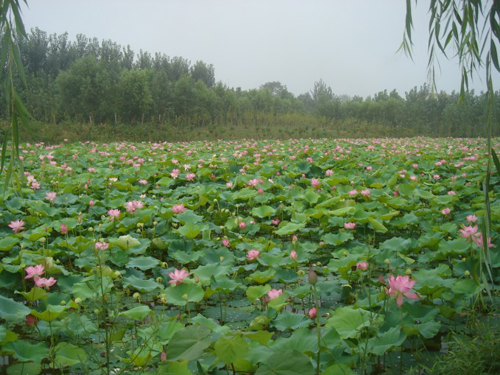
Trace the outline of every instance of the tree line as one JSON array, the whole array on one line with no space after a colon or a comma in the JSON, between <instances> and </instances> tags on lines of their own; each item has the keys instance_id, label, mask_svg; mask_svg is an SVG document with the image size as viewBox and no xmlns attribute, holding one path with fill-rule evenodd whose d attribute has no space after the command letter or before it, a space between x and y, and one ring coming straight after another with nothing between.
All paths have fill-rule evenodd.
<instances>
[{"instance_id":1,"label":"tree line","mask_svg":"<svg viewBox=\"0 0 500 375\"><path fill-rule=\"evenodd\" d=\"M389 92L385 90L367 98L339 95L322 80L315 82L311 91L297 96L289 92L286 86L279 82L268 82L255 89L231 88L216 80L213 66L202 61L193 63L181 57L170 57L160 53L134 52L129 46L123 47L109 40L102 41L79 34L74 41L69 41L68 34L50 35L35 27L20 44L21 58L26 71L28 89L18 84L18 89L35 120L47 124L65 122L104 124L169 124L175 126L208 127L215 125L245 125L268 126L304 123L308 121L325 126L333 126L346 121L382 125L394 128L394 136L402 128L411 130L413 134L436 136L486 136L486 94L470 91L459 104L459 93L431 92L427 84L414 88L402 96L395 90ZM6 117L5 99L0 97L1 116ZM500 114L500 93L496 92L496 114ZM495 136L500 135L499 126L494 129Z\"/></svg>"}]
</instances>

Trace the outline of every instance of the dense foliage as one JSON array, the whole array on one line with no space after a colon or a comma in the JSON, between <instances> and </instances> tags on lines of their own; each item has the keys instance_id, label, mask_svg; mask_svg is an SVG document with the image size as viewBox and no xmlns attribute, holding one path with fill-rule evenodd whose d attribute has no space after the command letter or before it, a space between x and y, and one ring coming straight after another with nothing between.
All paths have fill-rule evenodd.
<instances>
[{"instance_id":1,"label":"dense foliage","mask_svg":"<svg viewBox=\"0 0 500 375\"><path fill-rule=\"evenodd\" d=\"M0 352L9 358L8 374L66 372L92 374L114 373L201 374L253 373L262 374L351 374L417 371L419 364L432 365L432 356L443 350L443 337L453 330L469 333L468 326L491 305L486 280L500 282L498 175L492 176L490 194L492 222L489 254L483 251L484 194L481 190L486 166L484 139L412 139L255 141L178 143L138 143L24 144L21 152L28 184L17 195L12 189L0 199ZM483 353L490 361L482 367L485 372L498 373L498 353L491 348ZM492 274L485 278L483 262L488 261Z\"/></svg>"},{"instance_id":2,"label":"dense foliage","mask_svg":"<svg viewBox=\"0 0 500 375\"><path fill-rule=\"evenodd\" d=\"M322 80L315 82L312 91L295 97L281 82L269 82L256 89L246 91L216 82L213 66L200 61L193 64L180 57L172 57L140 51L138 55L128 47L124 48L111 41L101 41L78 35L75 41L70 41L67 34L50 36L38 29L33 29L26 38L19 41L22 62L26 70L29 89L18 87L27 107L36 120L42 123L76 122L80 123L133 124L142 123L167 124L178 127L194 126L199 127L255 125L270 127L287 125L296 126L307 122L317 124L318 128L329 126L335 127L347 121L389 127L396 133L439 136L486 136L486 94L467 93L462 105L458 104L459 94L441 92L432 95L427 85L412 89L403 96L396 92L382 91L368 98L350 97L337 93ZM5 100L0 97L1 113L5 116ZM499 127L494 127L494 135L498 135Z\"/></svg>"}]
</instances>

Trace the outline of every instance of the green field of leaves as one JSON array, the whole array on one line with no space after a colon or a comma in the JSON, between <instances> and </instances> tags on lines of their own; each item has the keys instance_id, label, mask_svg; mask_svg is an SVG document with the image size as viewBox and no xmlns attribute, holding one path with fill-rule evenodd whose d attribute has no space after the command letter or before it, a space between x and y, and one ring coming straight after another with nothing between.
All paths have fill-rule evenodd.
<instances>
[{"instance_id":1,"label":"green field of leaves","mask_svg":"<svg viewBox=\"0 0 500 375\"><path fill-rule=\"evenodd\" d=\"M409 373L432 363L450 332L466 332L473 316L487 314L500 282L500 211L498 175L492 173L490 194L491 228L485 228L485 199L483 190L487 159L485 139L450 139L411 138L403 139L301 139L285 141L234 141L175 143L101 143L23 144L21 150L25 179L13 181L21 188L0 195L0 353L6 374L287 374L360 374Z\"/></svg>"}]
</instances>

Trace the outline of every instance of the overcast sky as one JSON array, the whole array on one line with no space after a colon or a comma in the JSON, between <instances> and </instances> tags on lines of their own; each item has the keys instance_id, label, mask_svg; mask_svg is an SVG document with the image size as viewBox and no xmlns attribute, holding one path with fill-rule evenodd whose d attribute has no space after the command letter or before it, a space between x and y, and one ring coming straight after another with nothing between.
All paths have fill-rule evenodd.
<instances>
[{"instance_id":1,"label":"overcast sky","mask_svg":"<svg viewBox=\"0 0 500 375\"><path fill-rule=\"evenodd\" d=\"M129 44L134 51L162 52L169 56L182 56L193 63L200 59L214 66L216 78L231 87L246 89L257 88L265 82L279 81L296 95L311 90L315 81L322 79L338 94L368 96L383 90L397 89L401 94L427 81L427 27L428 19L426 2L420 2L414 13L414 62L397 50L402 40L406 8L403 0L135 0L28 0L29 9L25 9L23 15L27 29L37 27L49 33L68 33L72 41L78 33L101 39L109 39L125 46ZM437 76L438 90L459 90L460 76L457 60L447 61L444 57L440 59L441 69ZM476 79L472 86L478 91L486 89L482 72L480 79Z\"/></svg>"}]
</instances>

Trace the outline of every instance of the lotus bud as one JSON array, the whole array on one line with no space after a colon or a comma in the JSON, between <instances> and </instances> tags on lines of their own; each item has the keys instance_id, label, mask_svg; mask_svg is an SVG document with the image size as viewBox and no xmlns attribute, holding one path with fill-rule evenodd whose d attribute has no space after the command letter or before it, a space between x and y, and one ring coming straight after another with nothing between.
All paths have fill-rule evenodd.
<instances>
[{"instance_id":1,"label":"lotus bud","mask_svg":"<svg viewBox=\"0 0 500 375\"><path fill-rule=\"evenodd\" d=\"M317 283L318 279L318 277L315 271L311 268L310 267L308 274L308 283L315 285Z\"/></svg>"},{"instance_id":2,"label":"lotus bud","mask_svg":"<svg viewBox=\"0 0 500 375\"><path fill-rule=\"evenodd\" d=\"M93 227L89 227L88 230L90 233L94 232L94 228Z\"/></svg>"},{"instance_id":3,"label":"lotus bud","mask_svg":"<svg viewBox=\"0 0 500 375\"><path fill-rule=\"evenodd\" d=\"M140 298L140 293L136 292L135 292L132 297L135 299L139 300Z\"/></svg>"},{"instance_id":4,"label":"lotus bud","mask_svg":"<svg viewBox=\"0 0 500 375\"><path fill-rule=\"evenodd\" d=\"M155 279L157 280L155 281L158 283L160 283L164 280L160 277L159 277Z\"/></svg>"}]
</instances>

